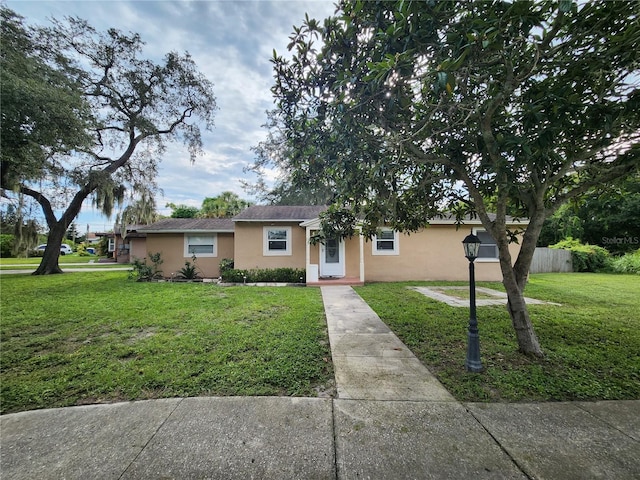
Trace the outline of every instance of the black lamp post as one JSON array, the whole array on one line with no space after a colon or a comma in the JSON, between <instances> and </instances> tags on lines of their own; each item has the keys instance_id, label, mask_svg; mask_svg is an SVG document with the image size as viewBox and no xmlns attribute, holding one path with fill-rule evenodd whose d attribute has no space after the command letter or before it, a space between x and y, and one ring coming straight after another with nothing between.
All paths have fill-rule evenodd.
<instances>
[{"instance_id":1,"label":"black lamp post","mask_svg":"<svg viewBox=\"0 0 640 480\"><path fill-rule=\"evenodd\" d=\"M470 372L481 372L483 369L480 358L480 351L478 325L476 314L475 272L474 267L474 261L478 256L481 243L480 239L472 233L462 241L466 257L469 261L470 291L470 315L468 331L468 341L466 361L465 362L466 370Z\"/></svg>"}]
</instances>

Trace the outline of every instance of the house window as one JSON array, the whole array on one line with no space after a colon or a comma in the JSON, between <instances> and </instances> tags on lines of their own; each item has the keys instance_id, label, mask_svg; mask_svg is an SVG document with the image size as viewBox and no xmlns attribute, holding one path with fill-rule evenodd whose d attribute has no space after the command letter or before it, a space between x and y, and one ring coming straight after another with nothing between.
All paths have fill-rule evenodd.
<instances>
[{"instance_id":1,"label":"house window","mask_svg":"<svg viewBox=\"0 0 640 480\"><path fill-rule=\"evenodd\" d=\"M280 256L291 255L291 227L264 227L264 231L263 252L265 256Z\"/></svg>"},{"instance_id":2,"label":"house window","mask_svg":"<svg viewBox=\"0 0 640 480\"><path fill-rule=\"evenodd\" d=\"M185 245L184 257L191 257L195 255L198 257L217 257L217 238L216 234L211 234L209 235L185 235L184 245Z\"/></svg>"},{"instance_id":3,"label":"house window","mask_svg":"<svg viewBox=\"0 0 640 480\"><path fill-rule=\"evenodd\" d=\"M378 234L373 239L373 246L372 255L399 255L399 245L398 232L387 228L385 228L378 231Z\"/></svg>"},{"instance_id":4,"label":"house window","mask_svg":"<svg viewBox=\"0 0 640 480\"><path fill-rule=\"evenodd\" d=\"M478 255L478 260L496 260L499 258L498 253L498 249L496 241L493 238L486 230L475 230L475 235L480 239L481 243Z\"/></svg>"},{"instance_id":5,"label":"house window","mask_svg":"<svg viewBox=\"0 0 640 480\"><path fill-rule=\"evenodd\" d=\"M109 238L108 241L108 252L112 252L115 251L115 238Z\"/></svg>"}]
</instances>

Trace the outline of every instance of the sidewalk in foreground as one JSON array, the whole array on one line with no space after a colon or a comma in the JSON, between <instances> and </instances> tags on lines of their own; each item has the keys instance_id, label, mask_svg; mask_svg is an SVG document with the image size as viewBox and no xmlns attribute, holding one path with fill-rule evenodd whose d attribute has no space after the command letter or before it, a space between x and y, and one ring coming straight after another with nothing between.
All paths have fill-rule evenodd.
<instances>
[{"instance_id":1,"label":"sidewalk in foreground","mask_svg":"<svg viewBox=\"0 0 640 480\"><path fill-rule=\"evenodd\" d=\"M640 401L583 403L499 404L460 404L456 402L408 402L276 397L204 397L198 398L156 400L33 411L0 416L2 479L228 479L402 479L406 478L553 479L640 478Z\"/></svg>"}]
</instances>

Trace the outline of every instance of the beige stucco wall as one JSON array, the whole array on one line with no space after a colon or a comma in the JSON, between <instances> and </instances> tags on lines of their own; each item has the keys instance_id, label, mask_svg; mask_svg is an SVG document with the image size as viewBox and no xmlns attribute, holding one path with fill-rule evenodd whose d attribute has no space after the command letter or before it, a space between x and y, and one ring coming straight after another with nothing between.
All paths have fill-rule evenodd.
<instances>
[{"instance_id":1,"label":"beige stucco wall","mask_svg":"<svg viewBox=\"0 0 640 480\"><path fill-rule=\"evenodd\" d=\"M412 234L399 234L399 255L372 255L372 241L364 241L365 281L441 280L467 280L469 275L469 263L463 252L462 241L469 233L469 229L462 229L456 230L455 225L432 225L426 229ZM488 281L501 281L502 277L498 261L476 260L475 274L477 280ZM510 248L514 261L519 250L519 245L513 243Z\"/></svg>"},{"instance_id":2,"label":"beige stucco wall","mask_svg":"<svg viewBox=\"0 0 640 480\"><path fill-rule=\"evenodd\" d=\"M345 276L352 278L359 278L360 274L360 241L359 236L352 237L354 238L344 240L345 244Z\"/></svg>"},{"instance_id":3,"label":"beige stucco wall","mask_svg":"<svg viewBox=\"0 0 640 480\"><path fill-rule=\"evenodd\" d=\"M130 263L136 258L143 258L147 255L146 250L146 239L137 237L127 237L123 239L120 235L115 235L115 250L113 254L118 263ZM128 244L129 248L125 248Z\"/></svg>"},{"instance_id":4,"label":"beige stucco wall","mask_svg":"<svg viewBox=\"0 0 640 480\"><path fill-rule=\"evenodd\" d=\"M320 245L318 244L312 245L314 244L310 244L309 246L310 250L310 263L313 264L319 265Z\"/></svg>"},{"instance_id":5,"label":"beige stucco wall","mask_svg":"<svg viewBox=\"0 0 640 480\"><path fill-rule=\"evenodd\" d=\"M363 240L363 250L365 281L450 280L468 280L469 264L463 253L462 240L470 233L468 229L456 229L454 225L433 225L417 233L399 235L399 255L373 255L372 241ZM293 239L292 256L263 256L263 228L267 223L245 223L237 222L235 230L235 267L239 269L288 267L297 268L305 268L305 230L296 223L276 224L278 226L291 226ZM345 277L360 277L360 237L345 239ZM502 277L498 260L476 260L476 279L484 281L501 281ZM319 246L310 245L310 264L319 264ZM513 243L510 248L514 261L519 250L519 245Z\"/></svg>"},{"instance_id":6,"label":"beige stucco wall","mask_svg":"<svg viewBox=\"0 0 640 480\"><path fill-rule=\"evenodd\" d=\"M468 262L464 256L461 242L468 233L468 229L456 230L454 225L433 225L415 234L399 234L399 255L372 255L372 241L363 240L363 250L365 281L444 280L468 280ZM198 257L197 264L206 277L219 277L219 261L224 258L233 258L237 269L268 268L305 268L306 253L305 240L305 230L296 222L274 224L259 222L235 222L235 233L217 233L217 257ZM132 243L132 259L148 257L148 252L160 252L164 261L161 267L166 278L180 269L190 258L184 256L184 233L167 233L163 234L148 234L145 245L137 239ZM263 254L263 226L291 226L292 238L291 255L272 256ZM353 278L360 275L360 237L345 240L345 276ZM476 279L486 281L500 281L502 278L498 261L476 260ZM319 264L319 247L310 245L310 264ZM511 250L514 260L519 250L519 245L513 243Z\"/></svg>"},{"instance_id":7,"label":"beige stucco wall","mask_svg":"<svg viewBox=\"0 0 640 480\"><path fill-rule=\"evenodd\" d=\"M146 242L146 238L129 238L130 248L130 261L133 261L134 258L143 258L147 256Z\"/></svg>"},{"instance_id":8,"label":"beige stucco wall","mask_svg":"<svg viewBox=\"0 0 640 480\"><path fill-rule=\"evenodd\" d=\"M160 252L163 260L161 267L164 276L169 277L184 267L186 261L192 262L190 256L184 257L184 234L180 233L147 233L146 250L142 257L148 257L148 252L155 253ZM232 233L217 233L217 256L213 257L197 257L196 264L200 270L199 274L207 278L214 278L220 276L219 265L220 261L224 258L233 258L234 241Z\"/></svg>"},{"instance_id":9,"label":"beige stucco wall","mask_svg":"<svg viewBox=\"0 0 640 480\"><path fill-rule=\"evenodd\" d=\"M239 269L272 268L305 268L306 252L305 241L305 229L299 226L299 222L282 222L274 223L252 222L235 222L234 256L234 268ZM263 230L264 226L291 227L292 239L291 255L263 255L263 241L264 235Z\"/></svg>"}]
</instances>

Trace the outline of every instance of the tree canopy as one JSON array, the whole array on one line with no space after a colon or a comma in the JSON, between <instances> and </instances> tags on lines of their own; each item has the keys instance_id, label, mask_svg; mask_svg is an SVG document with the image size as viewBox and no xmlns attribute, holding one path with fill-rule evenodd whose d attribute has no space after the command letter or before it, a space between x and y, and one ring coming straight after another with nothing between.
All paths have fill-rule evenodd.
<instances>
[{"instance_id":1,"label":"tree canopy","mask_svg":"<svg viewBox=\"0 0 640 480\"><path fill-rule=\"evenodd\" d=\"M196 207L189 206L185 204L177 204L169 203L165 206L172 209L170 217L173 218L196 218L200 210Z\"/></svg>"},{"instance_id":2,"label":"tree canopy","mask_svg":"<svg viewBox=\"0 0 640 480\"><path fill-rule=\"evenodd\" d=\"M268 131L267 139L261 142L252 149L256 156L254 163L245 168L246 171L256 174L258 179L254 184L244 180L243 186L248 192L255 195L263 202L276 205L329 205L334 198L332 186L311 177L306 170L294 167L288 160L296 155L295 146L288 142L287 136L279 117L278 110L273 110L267 113L268 121L264 126ZM276 178L275 186L270 187L264 178L275 174Z\"/></svg>"},{"instance_id":3,"label":"tree canopy","mask_svg":"<svg viewBox=\"0 0 640 480\"><path fill-rule=\"evenodd\" d=\"M604 185L589 192L583 197L564 205L552 216L546 219L538 241L538 246L547 246L556 243L569 237L579 240L583 243L602 246L614 254L620 254L640 249L640 175L635 175L621 180L608 185Z\"/></svg>"},{"instance_id":4,"label":"tree canopy","mask_svg":"<svg viewBox=\"0 0 640 480\"><path fill-rule=\"evenodd\" d=\"M231 218L252 204L249 201L242 199L236 194L230 191L226 191L215 197L207 197L203 200L201 209L183 204L178 204L168 203L166 206L172 209L171 218Z\"/></svg>"},{"instance_id":5,"label":"tree canopy","mask_svg":"<svg viewBox=\"0 0 640 480\"><path fill-rule=\"evenodd\" d=\"M158 63L142 57L143 42L138 34L125 34L115 29L100 33L82 19L68 18L63 21L54 20L52 26L27 30L13 13L3 7L3 16L13 20L2 23L2 72L19 72L9 79L16 86L5 91L3 75L3 142L6 130L11 133L12 148L5 151L3 143L2 188L34 199L41 206L49 231L48 247L36 274L60 272L57 262L59 247L65 232L87 198L93 196L96 204L107 210L124 198L124 191L153 190L158 166L167 142L183 141L192 162L201 151L201 127L212 128L216 104L211 82L200 73L190 55L170 52ZM31 109L41 98L17 80L23 76L25 81L43 89L40 116L33 116ZM12 55L5 55L4 44L11 46ZM62 207L65 211L57 219L54 210ZM52 126L47 124L50 118L60 120ZM5 105L11 106L5 118Z\"/></svg>"},{"instance_id":6,"label":"tree canopy","mask_svg":"<svg viewBox=\"0 0 640 480\"><path fill-rule=\"evenodd\" d=\"M521 351L534 355L543 355L522 295L542 222L568 200L581 196L595 186L638 172L640 145L640 91L638 84L640 33L639 20L640 4L596 1L579 4L570 1L510 2L377 2L342 0L336 15L321 22L309 18L290 35L291 59L274 53L276 120L283 156L274 160L299 186L314 182L334 191L333 205L323 227L336 230L335 214L344 235L351 234L357 218L365 235L372 235L382 223L408 232L424 227L429 219L446 210L461 220L467 215L476 215L498 244L501 271L508 296L508 307ZM517 258L512 260L508 247L517 237L507 229L507 215L528 219ZM346 210L352 222L344 222Z\"/></svg>"},{"instance_id":7,"label":"tree canopy","mask_svg":"<svg viewBox=\"0 0 640 480\"><path fill-rule=\"evenodd\" d=\"M90 146L91 136L87 130L92 121L89 105L82 95L81 85L72 73L58 67L55 54L40 42L39 31L24 26L23 19L9 9L2 7L0 11L2 19L0 50L1 107L1 163L2 189L19 189L21 182L44 180L55 168L55 164L49 160L54 156L68 154L77 148Z\"/></svg>"},{"instance_id":8,"label":"tree canopy","mask_svg":"<svg viewBox=\"0 0 640 480\"><path fill-rule=\"evenodd\" d=\"M249 201L242 199L236 194L230 191L226 191L215 197L206 197L202 203L202 207L199 212L198 216L204 218L230 218L241 212L243 210L251 205Z\"/></svg>"}]
</instances>

